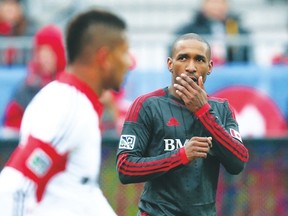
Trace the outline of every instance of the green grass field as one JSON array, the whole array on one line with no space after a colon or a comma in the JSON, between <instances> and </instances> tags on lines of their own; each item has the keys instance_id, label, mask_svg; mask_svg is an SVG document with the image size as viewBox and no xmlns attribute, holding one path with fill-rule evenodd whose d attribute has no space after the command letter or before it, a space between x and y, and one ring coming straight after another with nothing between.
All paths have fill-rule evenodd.
<instances>
[{"instance_id":1,"label":"green grass field","mask_svg":"<svg viewBox=\"0 0 288 216\"><path fill-rule=\"evenodd\" d=\"M138 205L139 196L143 188L143 184L133 184L125 185L121 184L117 175L116 168L116 150L112 147L103 147L103 155L101 175L100 182L103 192L111 205L116 212L118 216L133 216L137 214L138 209L137 205Z\"/></svg>"}]
</instances>

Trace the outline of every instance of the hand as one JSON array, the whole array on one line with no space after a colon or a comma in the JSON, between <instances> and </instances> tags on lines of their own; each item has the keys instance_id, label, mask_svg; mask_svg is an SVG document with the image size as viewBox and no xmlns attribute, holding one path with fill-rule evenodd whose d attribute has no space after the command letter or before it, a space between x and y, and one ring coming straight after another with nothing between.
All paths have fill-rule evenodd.
<instances>
[{"instance_id":1,"label":"hand","mask_svg":"<svg viewBox=\"0 0 288 216\"><path fill-rule=\"evenodd\" d=\"M195 112L201 108L202 106L208 102L207 95L204 88L203 78L201 75L198 80L199 87L196 82L191 79L190 77L183 73L181 76L176 78L176 79L178 83L173 84L175 89L176 89L176 93L184 102L186 106L191 112Z\"/></svg>"},{"instance_id":2,"label":"hand","mask_svg":"<svg viewBox=\"0 0 288 216\"><path fill-rule=\"evenodd\" d=\"M185 150L186 155L189 161L192 161L198 158L206 158L209 151L212 146L212 137L192 137L187 143L184 148Z\"/></svg>"}]
</instances>

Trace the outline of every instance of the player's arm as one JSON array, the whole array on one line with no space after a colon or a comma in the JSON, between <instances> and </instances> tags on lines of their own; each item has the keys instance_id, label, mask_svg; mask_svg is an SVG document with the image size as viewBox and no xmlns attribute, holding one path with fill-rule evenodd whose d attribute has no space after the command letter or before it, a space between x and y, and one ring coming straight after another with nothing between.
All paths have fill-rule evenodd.
<instances>
[{"instance_id":1,"label":"player's arm","mask_svg":"<svg viewBox=\"0 0 288 216\"><path fill-rule=\"evenodd\" d=\"M220 161L226 169L226 170L232 174L237 174L241 172L244 168L245 164L248 160L249 154L247 149L242 142L237 123L233 116L233 114L226 101L223 108L226 109L226 122L222 123L219 117L215 113L209 104L205 104L202 108L198 110L195 114L197 116L204 126L211 134L213 138L213 146L211 151Z\"/></svg>"},{"instance_id":2,"label":"player's arm","mask_svg":"<svg viewBox=\"0 0 288 216\"><path fill-rule=\"evenodd\" d=\"M159 155L152 155L148 153L149 149L151 148L150 144L153 133L151 129L152 128L151 117L148 106L139 108L139 102L136 101L131 107L126 118L120 140L117 155L117 170L121 182L125 184L131 183L144 182L156 178L181 166L189 162L183 148Z\"/></svg>"},{"instance_id":3,"label":"player's arm","mask_svg":"<svg viewBox=\"0 0 288 216\"><path fill-rule=\"evenodd\" d=\"M21 143L15 150L2 170L0 180L0 215L12 216L25 210L23 208L26 196L31 192L34 194L34 190L36 191L35 196L37 202L40 202L43 196L47 184L50 179L58 173L65 169L67 154L59 154L53 146L49 143L44 142L34 137L30 136L25 143Z\"/></svg>"},{"instance_id":4,"label":"player's arm","mask_svg":"<svg viewBox=\"0 0 288 216\"><path fill-rule=\"evenodd\" d=\"M163 175L164 174L171 171L184 164L186 164L187 159L184 152L183 148L179 150L152 157L143 157L131 154L131 152L123 152L118 155L117 160L117 169L120 181L124 184L134 183L138 183L148 181Z\"/></svg>"},{"instance_id":5,"label":"player's arm","mask_svg":"<svg viewBox=\"0 0 288 216\"><path fill-rule=\"evenodd\" d=\"M209 105L207 95L204 88L204 84L203 77L199 76L198 83L195 82L185 74L181 74L181 76L176 78L177 80L177 84L173 84L176 90L176 94L184 101L186 107L197 116L207 130L211 133L213 140L213 149L221 162L229 173L236 174L242 171L246 162L248 161L248 151L241 141L236 139L232 135L231 128L237 134L239 134L237 125L236 121L232 118L232 114L231 110L224 106L227 110L228 115L226 119L225 126L215 114L215 113Z\"/></svg>"},{"instance_id":6,"label":"player's arm","mask_svg":"<svg viewBox=\"0 0 288 216\"><path fill-rule=\"evenodd\" d=\"M26 198L30 196L35 196L35 200L40 202L45 192L46 187L49 180L58 173L65 169L67 157L66 149L60 152L57 148L54 141L60 140L59 139L65 131L61 129L63 125L59 123L66 118L67 111L59 108L60 101L55 102L55 108L51 105L54 100L51 101L49 97L37 97L26 110L24 116L22 123L22 134L19 146L15 150L2 170L0 178L0 215L4 215L11 216L26 210L25 207ZM56 115L63 118L50 118ZM59 134L59 137L54 134Z\"/></svg>"}]
</instances>

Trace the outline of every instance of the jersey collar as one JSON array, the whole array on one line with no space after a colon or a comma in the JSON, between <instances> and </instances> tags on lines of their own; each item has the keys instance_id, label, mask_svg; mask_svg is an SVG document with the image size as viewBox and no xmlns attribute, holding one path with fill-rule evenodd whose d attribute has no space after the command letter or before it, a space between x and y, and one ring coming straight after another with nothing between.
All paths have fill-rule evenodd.
<instances>
[{"instance_id":1,"label":"jersey collar","mask_svg":"<svg viewBox=\"0 0 288 216\"><path fill-rule=\"evenodd\" d=\"M68 84L75 87L78 90L87 96L87 97L91 102L93 106L95 111L97 112L99 116L101 116L103 112L103 104L99 101L99 97L96 94L89 86L74 75L65 71L58 76L57 80L60 82Z\"/></svg>"}]
</instances>

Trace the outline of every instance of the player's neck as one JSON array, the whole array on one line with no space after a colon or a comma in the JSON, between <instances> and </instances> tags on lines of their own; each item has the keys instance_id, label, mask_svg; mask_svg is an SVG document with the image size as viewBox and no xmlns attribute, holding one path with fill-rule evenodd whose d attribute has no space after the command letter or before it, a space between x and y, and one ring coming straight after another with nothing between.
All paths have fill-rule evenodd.
<instances>
[{"instance_id":1,"label":"player's neck","mask_svg":"<svg viewBox=\"0 0 288 216\"><path fill-rule=\"evenodd\" d=\"M100 96L102 93L102 86L100 80L98 76L99 73L96 72L89 67L85 66L86 65L75 64L68 67L67 70L68 71L73 74L82 81L86 83L96 94L96 95Z\"/></svg>"}]
</instances>

